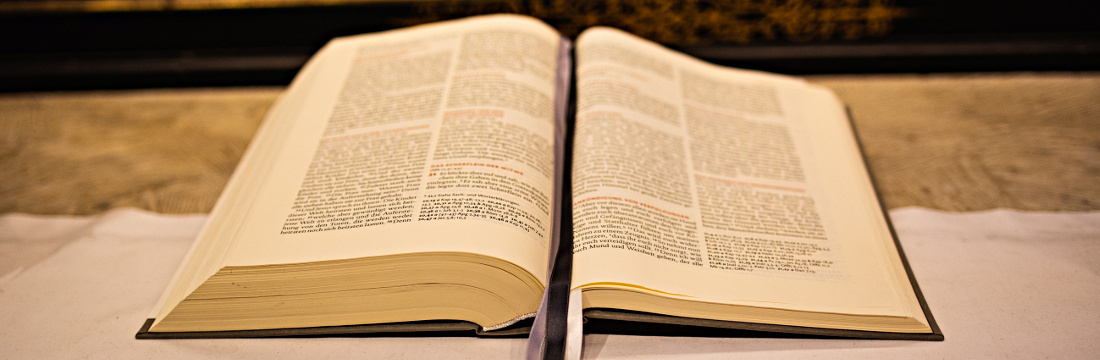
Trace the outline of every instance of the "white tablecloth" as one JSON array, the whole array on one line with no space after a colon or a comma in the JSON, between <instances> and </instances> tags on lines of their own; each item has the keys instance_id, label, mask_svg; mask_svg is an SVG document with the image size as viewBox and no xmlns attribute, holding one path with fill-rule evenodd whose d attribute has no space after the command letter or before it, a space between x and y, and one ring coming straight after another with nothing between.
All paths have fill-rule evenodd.
<instances>
[{"instance_id":1,"label":"white tablecloth","mask_svg":"<svg viewBox=\"0 0 1100 360\"><path fill-rule=\"evenodd\" d=\"M916 277L945 336L945 342L815 339L653 337L613 335L585 335L583 358L856 358L1094 358L1100 355L1100 213L1033 213L1005 210L970 213L942 213L914 207L890 212ZM524 353L526 339L432 338L332 338L179 340L137 340L133 338L189 247L206 216L168 216L122 208L96 217L48 217L11 214L0 216L0 356L15 359L231 358L235 359L332 358L521 358Z\"/></svg>"}]
</instances>

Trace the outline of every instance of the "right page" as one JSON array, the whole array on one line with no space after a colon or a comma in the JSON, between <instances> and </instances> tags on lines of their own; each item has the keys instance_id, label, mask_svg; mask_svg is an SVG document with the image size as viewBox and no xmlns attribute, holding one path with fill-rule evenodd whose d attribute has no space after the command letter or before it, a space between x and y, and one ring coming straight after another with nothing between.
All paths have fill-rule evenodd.
<instances>
[{"instance_id":1,"label":"right page","mask_svg":"<svg viewBox=\"0 0 1100 360\"><path fill-rule=\"evenodd\" d=\"M668 315L748 322L774 321L782 325L814 326L875 330L854 325L829 325L829 321L797 320L802 314L821 313L910 319L928 326L876 197L843 106L831 92L795 78L715 66L669 50L614 29L598 28L584 32L577 42L577 78L578 98L573 170L574 255L573 287L585 289L584 306L656 312ZM611 290L677 300L790 313L796 320L733 313L634 305L638 301L619 301L599 290ZM920 326L902 326L916 330L885 330L919 332Z\"/></svg>"}]
</instances>

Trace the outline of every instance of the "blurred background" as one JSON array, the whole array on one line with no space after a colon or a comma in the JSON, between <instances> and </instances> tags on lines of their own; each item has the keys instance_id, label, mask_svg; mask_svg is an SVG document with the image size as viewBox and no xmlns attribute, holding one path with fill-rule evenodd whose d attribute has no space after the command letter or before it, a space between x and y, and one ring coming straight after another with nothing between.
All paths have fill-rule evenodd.
<instances>
[{"instance_id":1,"label":"blurred background","mask_svg":"<svg viewBox=\"0 0 1100 360\"><path fill-rule=\"evenodd\" d=\"M1064 0L1029 1L879 0L503 0L417 0L395 1L359 0L0 0L0 91L20 91L238 85L286 85L309 56L331 38L487 13L516 13L539 17L571 38L585 28L602 24L623 29L714 63L792 74L1085 70L1096 70L1100 63L1100 2Z\"/></svg>"},{"instance_id":2,"label":"blurred background","mask_svg":"<svg viewBox=\"0 0 1100 360\"><path fill-rule=\"evenodd\" d=\"M870 0L472 0L377 1L373 0L0 0L0 212L86 215L123 206L165 213L209 213L266 112L309 57L332 38L488 13L516 13L539 17L571 38L589 26L604 25L620 28L705 60L724 65L798 75L834 91L849 108L885 207L920 206L954 212L1002 208L1048 211L1100 210L1100 45L1100 1Z\"/></svg>"}]
</instances>

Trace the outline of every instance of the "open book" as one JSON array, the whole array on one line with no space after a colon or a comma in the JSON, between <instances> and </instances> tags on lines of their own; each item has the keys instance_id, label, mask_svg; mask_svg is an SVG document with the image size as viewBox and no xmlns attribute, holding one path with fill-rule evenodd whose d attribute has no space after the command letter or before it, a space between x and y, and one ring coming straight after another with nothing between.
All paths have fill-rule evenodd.
<instances>
[{"instance_id":1,"label":"open book","mask_svg":"<svg viewBox=\"0 0 1100 360\"><path fill-rule=\"evenodd\" d=\"M306 335L315 334L466 331L485 335L526 333L546 290L559 235L570 238L560 251L572 252L572 287L581 291L589 325L647 323L859 337L942 339L913 280L877 198L843 105L828 91L795 78L720 67L696 60L614 29L594 28L581 33L574 46L545 24L522 16L496 15L336 39L313 57L272 109L217 204L208 223L139 334L138 338ZM564 169L567 128L572 133L571 169ZM562 224L560 211L571 213L572 223Z\"/></svg>"}]
</instances>

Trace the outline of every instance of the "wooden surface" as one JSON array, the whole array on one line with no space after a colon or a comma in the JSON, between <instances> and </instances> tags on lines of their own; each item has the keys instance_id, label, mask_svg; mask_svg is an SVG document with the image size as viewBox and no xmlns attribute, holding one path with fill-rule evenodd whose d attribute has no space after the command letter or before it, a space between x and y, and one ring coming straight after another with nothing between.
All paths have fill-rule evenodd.
<instances>
[{"instance_id":1,"label":"wooden surface","mask_svg":"<svg viewBox=\"0 0 1100 360\"><path fill-rule=\"evenodd\" d=\"M0 183L0 212L22 212L40 214L93 214L117 207L134 207L166 213L202 213L210 211L266 111L281 92L283 88L197 90L193 89L6 95L0 97L0 169L4 178Z\"/></svg>"},{"instance_id":2,"label":"wooden surface","mask_svg":"<svg viewBox=\"0 0 1100 360\"><path fill-rule=\"evenodd\" d=\"M879 189L888 207L915 206L958 211L1009 208L1025 210L1100 210L1100 74L1096 73L1039 74L815 77L812 81L832 88L849 106L862 139L870 166L878 181Z\"/></svg>"},{"instance_id":3,"label":"wooden surface","mask_svg":"<svg viewBox=\"0 0 1100 360\"><path fill-rule=\"evenodd\" d=\"M1092 73L848 76L811 77L811 81L830 87L849 105L887 207L916 206L957 211L1003 208L1064 211L1100 209L1100 74ZM117 207L136 207L164 213L204 213L210 210L268 107L274 102L283 88L228 88L20 94L0 95L0 211L42 214L93 214Z\"/></svg>"}]
</instances>

